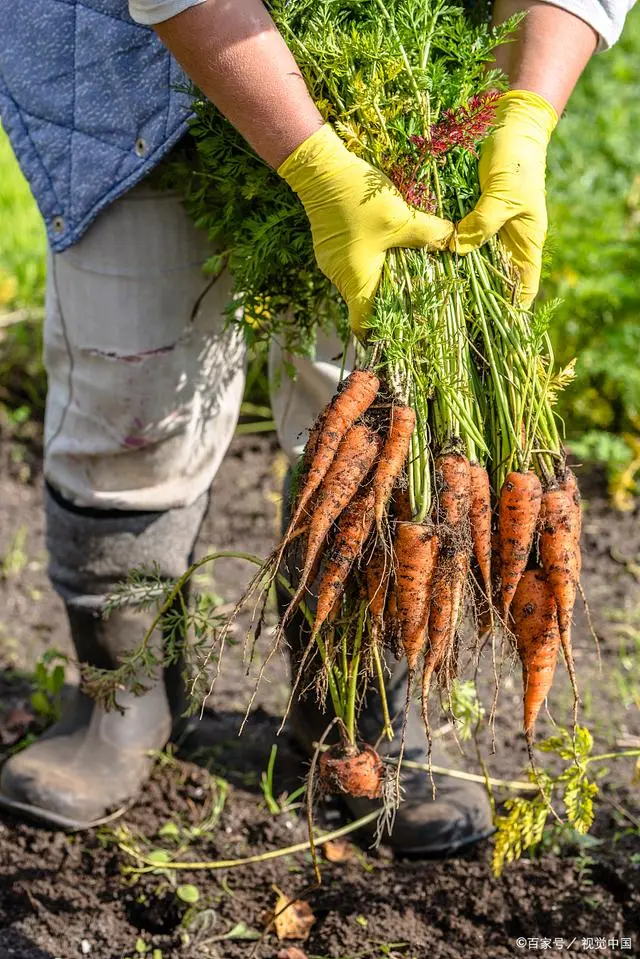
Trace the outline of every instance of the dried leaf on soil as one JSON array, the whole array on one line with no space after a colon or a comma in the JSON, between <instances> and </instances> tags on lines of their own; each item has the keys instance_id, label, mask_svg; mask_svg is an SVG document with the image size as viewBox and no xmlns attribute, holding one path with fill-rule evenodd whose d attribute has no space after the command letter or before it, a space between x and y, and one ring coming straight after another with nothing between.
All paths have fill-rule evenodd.
<instances>
[{"instance_id":1,"label":"dried leaf on soil","mask_svg":"<svg viewBox=\"0 0 640 959\"><path fill-rule=\"evenodd\" d=\"M277 959L307 959L307 956L305 952L296 946L290 946L280 951L277 955Z\"/></svg>"},{"instance_id":2,"label":"dried leaf on soil","mask_svg":"<svg viewBox=\"0 0 640 959\"><path fill-rule=\"evenodd\" d=\"M323 849L324 857L330 862L335 863L339 863L355 859L355 851L353 846L347 839L338 839L336 840L330 840L323 845Z\"/></svg>"},{"instance_id":3,"label":"dried leaf on soil","mask_svg":"<svg viewBox=\"0 0 640 959\"><path fill-rule=\"evenodd\" d=\"M308 903L302 900L292 900L279 889L274 887L278 897L275 908L275 914L274 923L277 937L281 940L290 939L306 940L310 934L311 928L315 921L315 917L311 908Z\"/></svg>"}]
</instances>

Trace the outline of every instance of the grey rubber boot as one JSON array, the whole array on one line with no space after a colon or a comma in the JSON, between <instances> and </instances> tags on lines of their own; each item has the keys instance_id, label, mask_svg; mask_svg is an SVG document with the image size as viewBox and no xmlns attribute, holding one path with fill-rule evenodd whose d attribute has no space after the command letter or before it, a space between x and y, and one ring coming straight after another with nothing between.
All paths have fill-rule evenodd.
<instances>
[{"instance_id":1,"label":"grey rubber boot","mask_svg":"<svg viewBox=\"0 0 640 959\"><path fill-rule=\"evenodd\" d=\"M139 678L145 689L140 696L124 691L116 693L117 710L106 711L78 688L65 705L62 717L36 743L6 761L0 779L0 805L19 814L66 829L83 829L126 810L151 771L154 752L165 746L184 703L180 679L174 666L165 673L158 666L150 677L145 671ZM109 513L71 508L53 489L46 493L47 535L52 583L65 601L71 634L79 662L105 669L116 668L124 654L138 647L155 614L151 611L142 613L122 607L103 618L104 601L115 585L125 579L129 568L156 565L162 577L174 581L186 568L208 502L206 494L189 508L158 513ZM157 649L164 640L160 633L153 640Z\"/></svg>"},{"instance_id":2,"label":"grey rubber boot","mask_svg":"<svg viewBox=\"0 0 640 959\"><path fill-rule=\"evenodd\" d=\"M481 785L447 775L433 774L437 794L434 800L428 772L420 770L404 770L401 779L403 798L397 811L391 836L383 840L399 854L429 857L444 857L490 836L494 831L491 808L485 789ZM397 662L390 653L386 658L388 676L384 686L396 737L390 742L385 739L378 743L383 727L381 703L378 692L372 687L359 715L358 728L365 742L375 746L383 757L398 757L401 746L402 720L406 706L408 672L406 661ZM334 715L332 710L320 711L312 691L296 699L290 714L289 727L299 746L310 756ZM404 759L424 764L428 763L428 744L421 716L413 704L409 712L405 733ZM295 614L286 630L293 676L297 675L297 665L309 639L309 628L303 616ZM379 802L345 796L344 801L353 817L359 818L379 807ZM454 769L456 760L445 748L441 736L433 741L432 764ZM279 591L278 600L281 611L286 608L288 597ZM290 582L295 581L296 575L291 565L284 572ZM282 501L288 503L288 477ZM293 565L299 565L294 555ZM286 527L286 514L282 520Z\"/></svg>"}]
</instances>

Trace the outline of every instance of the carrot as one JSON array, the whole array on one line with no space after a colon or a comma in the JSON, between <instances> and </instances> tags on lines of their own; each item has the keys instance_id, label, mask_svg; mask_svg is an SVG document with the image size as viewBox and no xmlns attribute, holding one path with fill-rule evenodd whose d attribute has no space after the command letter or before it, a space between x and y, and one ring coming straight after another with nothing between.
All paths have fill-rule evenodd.
<instances>
[{"instance_id":1,"label":"carrot","mask_svg":"<svg viewBox=\"0 0 640 959\"><path fill-rule=\"evenodd\" d=\"M415 426L416 418L415 413L411 407L402 405L395 405L392 409L389 429L377 467L373 483L376 492L375 513L376 525L381 532L384 513L390 499L394 485L403 468L408 455L411 439Z\"/></svg>"},{"instance_id":2,"label":"carrot","mask_svg":"<svg viewBox=\"0 0 640 959\"><path fill-rule=\"evenodd\" d=\"M327 416L328 409L325 409L319 414L309 432L308 440L305 446L299 470L297 474L296 495L293 505L294 510L300 499L301 492L305 485L311 464L315 456L324 424Z\"/></svg>"},{"instance_id":3,"label":"carrot","mask_svg":"<svg viewBox=\"0 0 640 959\"><path fill-rule=\"evenodd\" d=\"M430 524L398 523L394 543L397 589L396 597L401 639L410 671L414 669L425 642L432 586L438 554L438 537L434 526Z\"/></svg>"},{"instance_id":4,"label":"carrot","mask_svg":"<svg viewBox=\"0 0 640 959\"><path fill-rule=\"evenodd\" d=\"M375 462L380 450L381 440L370 428L363 424L357 424L347 432L318 492L314 505L314 510L309 522L306 547L306 553L297 591L290 603L285 619L293 612L301 599L312 570L321 550L326 537L333 523L348 505Z\"/></svg>"},{"instance_id":5,"label":"carrot","mask_svg":"<svg viewBox=\"0 0 640 959\"><path fill-rule=\"evenodd\" d=\"M563 472L559 480L560 488L566 492L570 499L572 506L574 542L577 556L578 576L579 578L582 567L582 558L580 548L580 543L582 524L581 496L576 476L570 468L566 467Z\"/></svg>"},{"instance_id":6,"label":"carrot","mask_svg":"<svg viewBox=\"0 0 640 959\"><path fill-rule=\"evenodd\" d=\"M439 496L438 502L441 521L452 529L457 529L468 517L470 501L470 464L466 456L455 452L438 456L436 460L435 467Z\"/></svg>"},{"instance_id":7,"label":"carrot","mask_svg":"<svg viewBox=\"0 0 640 959\"><path fill-rule=\"evenodd\" d=\"M402 488L396 487L393 496L393 504L395 516L399 521L408 522L412 520L412 511L410 497L408 488Z\"/></svg>"},{"instance_id":8,"label":"carrot","mask_svg":"<svg viewBox=\"0 0 640 959\"><path fill-rule=\"evenodd\" d=\"M577 697L577 685L571 645L571 622L578 588L579 574L578 560L579 552L576 534L576 515L575 504L567 491L559 487L547 489L542 498L541 512L540 555L545 574L556 604L560 637L567 667L574 692Z\"/></svg>"},{"instance_id":9,"label":"carrot","mask_svg":"<svg viewBox=\"0 0 640 959\"><path fill-rule=\"evenodd\" d=\"M341 515L332 552L323 569L318 587L315 617L311 640L313 641L341 598L347 577L354 563L360 555L373 526L375 497L374 489L370 487L356 495Z\"/></svg>"},{"instance_id":10,"label":"carrot","mask_svg":"<svg viewBox=\"0 0 640 959\"><path fill-rule=\"evenodd\" d=\"M523 473L512 472L507 475L501 491L498 504L500 547L501 597L502 616L506 622L515 590L526 567L532 545L540 510L542 495L542 487L536 474L532 472Z\"/></svg>"},{"instance_id":11,"label":"carrot","mask_svg":"<svg viewBox=\"0 0 640 959\"><path fill-rule=\"evenodd\" d=\"M491 555L492 551L491 528L491 497L490 482L488 472L479 464L475 463L470 465L470 496L469 515L470 527L474 553L481 575L487 600L491 601L492 590L491 577Z\"/></svg>"},{"instance_id":12,"label":"carrot","mask_svg":"<svg viewBox=\"0 0 640 959\"><path fill-rule=\"evenodd\" d=\"M378 541L365 569L365 578L366 582L369 614L373 628L373 632L377 635L382 627L391 569L391 564L384 548Z\"/></svg>"},{"instance_id":13,"label":"carrot","mask_svg":"<svg viewBox=\"0 0 640 959\"><path fill-rule=\"evenodd\" d=\"M514 595L513 602L514 631L517 649L522 664L524 688L524 730L528 745L532 745L537 717L552 685L560 642L556 603L550 586L544 574L538 570L529 570L523 574Z\"/></svg>"},{"instance_id":14,"label":"carrot","mask_svg":"<svg viewBox=\"0 0 640 959\"><path fill-rule=\"evenodd\" d=\"M383 635L385 643L393 652L397 660L401 659L403 653L400 635L400 629L398 617L397 592L397 585L394 577L390 575L387 590L386 606L385 607L383 625Z\"/></svg>"},{"instance_id":15,"label":"carrot","mask_svg":"<svg viewBox=\"0 0 640 959\"><path fill-rule=\"evenodd\" d=\"M304 483L299 493L297 505L290 523L288 535L294 530L302 513L316 489L320 486L338 452L342 439L355 422L369 407L375 398L380 384L378 377L369 370L355 370L345 380L341 390L332 400L324 415L324 420Z\"/></svg>"},{"instance_id":16,"label":"carrot","mask_svg":"<svg viewBox=\"0 0 640 959\"><path fill-rule=\"evenodd\" d=\"M360 749L352 744L343 745L338 743L332 746L320 755L319 764L319 787L321 794L346 795L371 799L379 798L382 790L383 772L383 765L380 755L370 746L366 744Z\"/></svg>"},{"instance_id":17,"label":"carrot","mask_svg":"<svg viewBox=\"0 0 640 959\"><path fill-rule=\"evenodd\" d=\"M440 562L433 586L428 626L429 645L425 654L422 682L422 706L425 723L428 727L427 707L428 695L433 673L442 666L453 647L462 605L469 564L469 555L467 549L450 546L444 550L445 555L444 560Z\"/></svg>"}]
</instances>

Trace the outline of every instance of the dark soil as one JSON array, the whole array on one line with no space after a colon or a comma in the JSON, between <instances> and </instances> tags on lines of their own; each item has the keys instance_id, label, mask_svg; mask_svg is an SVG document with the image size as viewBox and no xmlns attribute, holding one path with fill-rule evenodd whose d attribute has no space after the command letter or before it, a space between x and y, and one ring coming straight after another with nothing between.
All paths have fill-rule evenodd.
<instances>
[{"instance_id":1,"label":"dark soil","mask_svg":"<svg viewBox=\"0 0 640 959\"><path fill-rule=\"evenodd\" d=\"M274 795L295 789L304 774L304 762L287 735L275 736L287 697L287 664L280 658L270 669L242 738L236 735L249 695L238 650L231 650L208 723L210 746L198 754L198 764L179 759L161 761L138 803L117 823L73 837L19 822L6 815L0 819L0 959L65 959L85 955L99 959L121 959L146 954L152 959L175 957L276 957L289 943L279 943L272 932L259 943L246 937L264 929L277 898L274 885L292 897L301 896L314 879L308 852L236 869L137 874L130 872L137 862L126 850L171 849L177 840L157 833L170 822L190 835L184 859L204 861L245 857L306 840L303 811L268 812L259 785L273 742L279 742ZM637 955L640 902L638 797L631 784L633 764L618 761L604 778L592 844L579 850L552 833L538 855L509 866L498 881L490 874L491 843L444 862L394 860L387 850L349 851L349 859L323 864L323 885L308 896L317 921L303 947L307 956L337 959L511 957L543 951L554 958L572 952ZM591 474L582 481L586 496L584 580L601 646L602 672L582 612L576 627L576 661L583 689L583 717L595 734L598 751L608 751L639 737L640 517L616 515L608 508L599 476ZM6 444L0 447L0 664L0 748L5 749L33 729L28 673L46 646L68 650L62 607L47 583L38 469L28 473ZM269 439L238 438L217 478L199 550L238 548L266 556L277 530L277 499L284 467ZM521 778L527 762L520 732L520 679L515 668L507 678L496 725L498 751L489 762L491 774ZM217 564L214 577L198 584L230 601L238 596L250 573L240 560ZM549 706L557 721L569 722L571 699L566 679L560 675ZM330 830L345 821L338 805L326 805L320 813L320 823ZM174 891L179 883L196 884L201 898L189 908ZM214 824L208 819L223 788L215 776L230 784L223 811ZM451 765L477 771L472 758L452 754ZM490 691L490 663L480 687ZM634 938L630 949L622 949L622 937ZM550 731L545 720L539 734Z\"/></svg>"}]
</instances>

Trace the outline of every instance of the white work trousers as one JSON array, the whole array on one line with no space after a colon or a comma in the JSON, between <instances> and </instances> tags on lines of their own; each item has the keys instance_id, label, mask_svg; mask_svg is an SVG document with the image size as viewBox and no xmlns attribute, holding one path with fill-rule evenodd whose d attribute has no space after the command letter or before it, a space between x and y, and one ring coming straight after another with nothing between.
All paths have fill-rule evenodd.
<instances>
[{"instance_id":1,"label":"white work trousers","mask_svg":"<svg viewBox=\"0 0 640 959\"><path fill-rule=\"evenodd\" d=\"M231 278L225 273L212 283L201 268L211 251L205 233L194 228L176 195L157 191L143 183L107 208L78 243L60 254L49 254L44 341L49 387L45 421L45 478L77 506L125 510L163 510L190 505L210 486L234 433L243 393L245 350L238 328L229 328L224 310L230 300ZM280 369L281 357L276 347L271 350L272 403L280 443L291 461L301 452L311 422L334 392L340 376L340 343L329 338L320 341L315 361L294 359L298 376L294 382Z\"/></svg>"}]
</instances>

